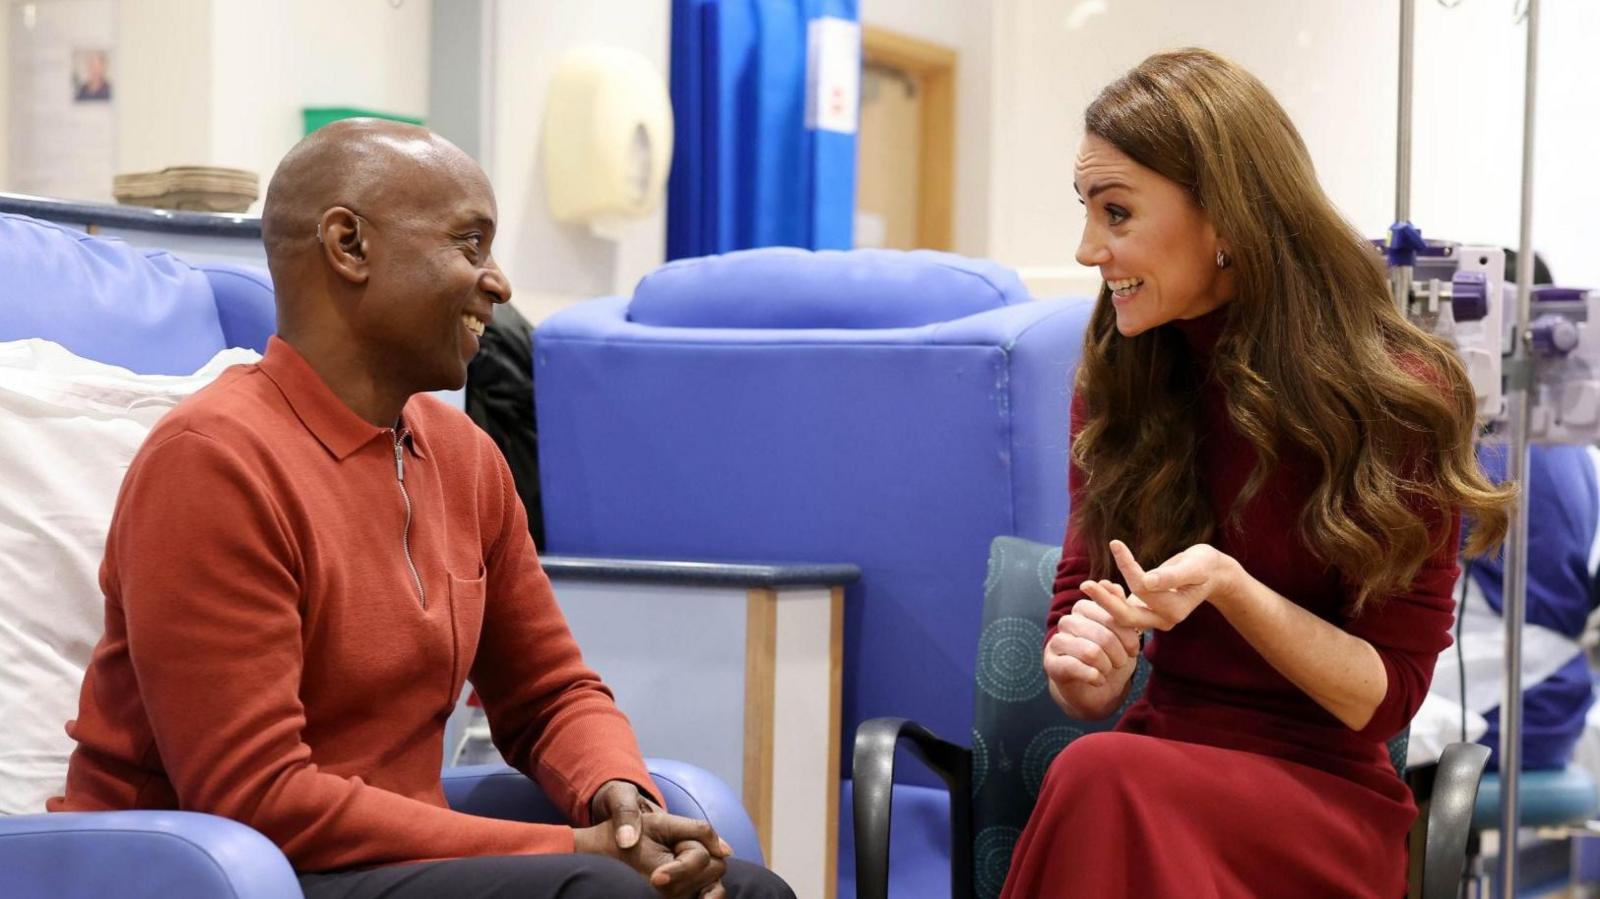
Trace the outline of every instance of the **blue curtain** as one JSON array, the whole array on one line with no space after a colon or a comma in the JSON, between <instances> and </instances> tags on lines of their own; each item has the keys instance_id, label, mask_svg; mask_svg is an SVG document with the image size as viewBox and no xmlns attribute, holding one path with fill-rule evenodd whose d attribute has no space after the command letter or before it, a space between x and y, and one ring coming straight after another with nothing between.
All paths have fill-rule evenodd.
<instances>
[{"instance_id":1,"label":"blue curtain","mask_svg":"<svg viewBox=\"0 0 1600 899\"><path fill-rule=\"evenodd\" d=\"M856 135L853 123L846 131L806 126L808 39L812 21L823 17L858 22L858 0L672 0L671 95L676 123L676 146L668 185L667 256L671 259L773 245L844 249L853 245Z\"/></svg>"}]
</instances>

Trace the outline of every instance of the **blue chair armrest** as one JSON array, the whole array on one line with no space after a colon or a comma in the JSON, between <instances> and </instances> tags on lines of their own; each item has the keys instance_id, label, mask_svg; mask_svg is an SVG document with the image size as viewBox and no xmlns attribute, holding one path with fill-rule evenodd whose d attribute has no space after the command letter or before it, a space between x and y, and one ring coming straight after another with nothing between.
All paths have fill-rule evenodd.
<instances>
[{"instance_id":1,"label":"blue chair armrest","mask_svg":"<svg viewBox=\"0 0 1600 899\"><path fill-rule=\"evenodd\" d=\"M710 772L687 763L665 759L646 759L646 764L671 813L709 821L734 850L737 857L763 865L764 859L753 823L730 787ZM445 769L441 775L448 804L457 811L489 817L537 823L564 823L565 815L548 799L536 783L508 766L492 764Z\"/></svg>"},{"instance_id":2,"label":"blue chair armrest","mask_svg":"<svg viewBox=\"0 0 1600 899\"><path fill-rule=\"evenodd\" d=\"M218 816L176 811L125 811L0 817L0 892L10 899L97 899L108 896L136 899L178 896L206 896L221 899L303 899L298 881L288 861L270 840L248 827Z\"/></svg>"},{"instance_id":3,"label":"blue chair armrest","mask_svg":"<svg viewBox=\"0 0 1600 899\"><path fill-rule=\"evenodd\" d=\"M443 769L441 777L446 798L451 810L485 817L533 823L567 823L565 814L550 801L538 784L516 770L503 764L484 764Z\"/></svg>"},{"instance_id":4,"label":"blue chair armrest","mask_svg":"<svg viewBox=\"0 0 1600 899\"><path fill-rule=\"evenodd\" d=\"M708 820L733 849L736 857L761 865L765 863L757 832L740 799L725 782L710 772L685 762L658 758L646 758L646 765L672 814Z\"/></svg>"}]
</instances>

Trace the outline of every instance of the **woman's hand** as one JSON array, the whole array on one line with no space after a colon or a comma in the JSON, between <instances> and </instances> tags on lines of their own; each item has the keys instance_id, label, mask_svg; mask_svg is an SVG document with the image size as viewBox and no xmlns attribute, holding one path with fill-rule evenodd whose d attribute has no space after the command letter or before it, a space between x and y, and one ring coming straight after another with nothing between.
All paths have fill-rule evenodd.
<instances>
[{"instance_id":1,"label":"woman's hand","mask_svg":"<svg viewBox=\"0 0 1600 899\"><path fill-rule=\"evenodd\" d=\"M1100 603L1119 626L1140 631L1147 629L1168 630L1185 620L1202 602L1222 603L1232 596L1246 575L1235 559L1208 545L1199 544L1184 550L1148 572L1143 569L1125 544L1118 539L1110 542L1111 553L1133 594L1125 598L1113 595Z\"/></svg>"},{"instance_id":2,"label":"woman's hand","mask_svg":"<svg viewBox=\"0 0 1600 899\"><path fill-rule=\"evenodd\" d=\"M1119 625L1102 605L1103 598L1127 605L1127 600L1121 586L1109 581L1089 581L1080 586L1086 597L1075 603L1070 613L1061 618L1045 649L1043 664L1054 695L1069 714L1084 720L1097 720L1109 716L1120 704L1135 667L1140 641L1139 635L1133 628Z\"/></svg>"},{"instance_id":3,"label":"woman's hand","mask_svg":"<svg viewBox=\"0 0 1600 899\"><path fill-rule=\"evenodd\" d=\"M1189 547L1146 573L1123 543L1111 540L1110 549L1132 592L1124 599L1113 594L1099 600L1119 627L1170 629L1187 618L1202 602L1210 602L1247 643L1273 668L1352 730L1366 730L1386 699L1390 676L1383 657L1374 645L1303 608L1253 577L1237 560L1205 544Z\"/></svg>"}]
</instances>

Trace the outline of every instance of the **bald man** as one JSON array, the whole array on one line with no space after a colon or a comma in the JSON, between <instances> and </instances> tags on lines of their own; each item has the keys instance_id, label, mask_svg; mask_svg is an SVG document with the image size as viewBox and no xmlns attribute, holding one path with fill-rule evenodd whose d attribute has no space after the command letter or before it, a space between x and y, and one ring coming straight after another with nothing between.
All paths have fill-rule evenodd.
<instances>
[{"instance_id":1,"label":"bald man","mask_svg":"<svg viewBox=\"0 0 1600 899\"><path fill-rule=\"evenodd\" d=\"M259 364L235 367L162 419L124 476L101 568L107 626L86 673L65 795L50 801L51 810L180 809L223 815L254 827L283 849L309 897L436 897L791 896L787 886L762 868L735 860L707 823L664 814L630 728L598 676L584 665L539 564L509 471L494 444L461 413L422 393L462 387L485 325L512 290L491 255L497 206L484 172L458 148L420 127L350 119L320 129L290 151L269 183L262 233L277 295L279 329ZM449 811L440 782L443 724L468 678L483 699L499 750L564 809L573 827L492 820Z\"/></svg>"}]
</instances>

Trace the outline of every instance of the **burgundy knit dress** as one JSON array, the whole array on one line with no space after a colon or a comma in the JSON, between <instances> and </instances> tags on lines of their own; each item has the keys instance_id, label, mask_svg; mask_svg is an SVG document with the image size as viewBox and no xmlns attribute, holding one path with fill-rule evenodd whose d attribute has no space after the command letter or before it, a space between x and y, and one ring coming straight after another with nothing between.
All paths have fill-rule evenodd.
<instances>
[{"instance_id":1,"label":"burgundy knit dress","mask_svg":"<svg viewBox=\"0 0 1600 899\"><path fill-rule=\"evenodd\" d=\"M1317 463L1310 454L1285 446L1276 469L1242 512L1239 528L1218 527L1213 543L1274 591L1375 646L1387 670L1387 694L1365 729L1352 731L1269 665L1211 605L1202 603L1181 625L1150 638L1145 653L1153 671L1147 689L1112 731L1071 742L1048 769L1034 812L1016 847L1003 897L1185 897L1402 897L1406 890L1406 835L1417 809L1386 754L1386 741L1404 728L1427 692L1437 654L1449 645L1460 515L1429 521L1435 537L1448 528L1442 549L1424 563L1411 586L1352 620L1347 608L1355 592L1336 570L1319 562L1298 535L1297 518L1317 479ZM1229 422L1222 387L1210 374L1210 357L1227 315L1227 306L1202 318L1170 324L1186 337L1197 378L1204 378L1200 458L1203 483L1217 522L1225 522L1257 459L1252 446ZM1069 528L1055 582L1048 632L1082 595L1077 586L1090 576L1086 546ZM1082 497L1083 475L1075 466L1069 481L1074 504ZM1141 559L1148 569L1163 560ZM1081 413L1074 401L1074 429Z\"/></svg>"}]
</instances>

